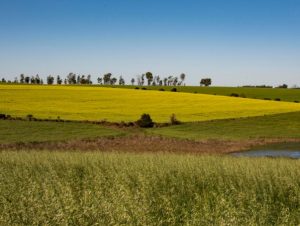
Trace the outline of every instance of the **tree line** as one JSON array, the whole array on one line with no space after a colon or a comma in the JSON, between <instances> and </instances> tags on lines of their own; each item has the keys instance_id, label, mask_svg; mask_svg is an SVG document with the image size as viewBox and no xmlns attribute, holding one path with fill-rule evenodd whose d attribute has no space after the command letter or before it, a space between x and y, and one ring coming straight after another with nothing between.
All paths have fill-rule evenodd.
<instances>
[{"instance_id":1,"label":"tree line","mask_svg":"<svg viewBox=\"0 0 300 226\"><path fill-rule=\"evenodd\" d=\"M0 81L2 83L10 83L33 84L46 84L51 85L55 84L59 85L66 84L64 85L71 84L69 85L80 84L86 84L90 85L93 84L91 77L91 75L78 75L74 73L70 73L64 78L58 75L54 77L51 75L47 76L45 82L38 74L35 76L27 76L22 73L19 77L15 77L13 81L2 78ZM146 72L146 73L136 76L136 78L131 78L130 83L132 85L145 86L143 85L154 86L181 86L185 85L186 74L184 73L180 74L179 76L175 76L161 77L159 75L155 75L151 72ZM126 85L125 79L121 76L117 77L113 76L112 73L107 73L97 78L97 83L100 85ZM211 86L212 82L211 78L204 78L200 80L200 86Z\"/></svg>"}]
</instances>

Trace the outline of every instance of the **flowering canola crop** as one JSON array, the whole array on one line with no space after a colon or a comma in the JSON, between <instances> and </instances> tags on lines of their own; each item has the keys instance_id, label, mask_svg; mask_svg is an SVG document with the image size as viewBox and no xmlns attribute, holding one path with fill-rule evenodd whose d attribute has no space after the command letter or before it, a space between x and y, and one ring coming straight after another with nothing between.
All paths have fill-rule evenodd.
<instances>
[{"instance_id":1,"label":"flowering canola crop","mask_svg":"<svg viewBox=\"0 0 300 226\"><path fill-rule=\"evenodd\" d=\"M0 113L24 117L29 114L39 118L56 118L76 120L103 120L119 122L122 121L135 121L144 113L149 113L155 122L165 122L169 121L170 115L174 113L178 120L186 122L189 121L201 121L217 119L247 117L296 111L300 111L300 104L294 103L230 97L200 94L138 90L99 87L93 86L50 86L28 85L0 85Z\"/></svg>"}]
</instances>

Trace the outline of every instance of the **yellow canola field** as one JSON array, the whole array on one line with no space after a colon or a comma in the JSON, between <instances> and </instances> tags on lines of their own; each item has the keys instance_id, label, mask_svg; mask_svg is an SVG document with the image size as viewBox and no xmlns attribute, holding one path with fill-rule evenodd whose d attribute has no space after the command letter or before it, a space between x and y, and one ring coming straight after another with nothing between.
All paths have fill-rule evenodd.
<instances>
[{"instance_id":1,"label":"yellow canola field","mask_svg":"<svg viewBox=\"0 0 300 226\"><path fill-rule=\"evenodd\" d=\"M155 122L165 122L169 121L170 115L174 113L180 121L200 121L216 119L233 118L264 115L296 111L300 111L300 104L285 102L268 101L251 99L220 96L200 94L168 92L158 91L136 90L87 86L58 86L24 85L0 85L0 113L9 114L13 116L25 116L31 113L34 117L41 118L56 118L78 120L103 120L119 122L122 121L135 121L144 113L149 113Z\"/></svg>"}]
</instances>

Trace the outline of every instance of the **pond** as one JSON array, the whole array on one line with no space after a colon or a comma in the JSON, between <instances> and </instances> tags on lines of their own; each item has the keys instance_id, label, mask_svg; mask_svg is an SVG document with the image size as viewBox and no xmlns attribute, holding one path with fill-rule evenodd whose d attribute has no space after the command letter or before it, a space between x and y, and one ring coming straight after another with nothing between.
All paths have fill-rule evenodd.
<instances>
[{"instance_id":1,"label":"pond","mask_svg":"<svg viewBox=\"0 0 300 226\"><path fill-rule=\"evenodd\" d=\"M254 149L244 151L231 153L230 155L238 157L283 157L296 159L300 159L300 143L281 143L279 144L275 144L253 148Z\"/></svg>"}]
</instances>

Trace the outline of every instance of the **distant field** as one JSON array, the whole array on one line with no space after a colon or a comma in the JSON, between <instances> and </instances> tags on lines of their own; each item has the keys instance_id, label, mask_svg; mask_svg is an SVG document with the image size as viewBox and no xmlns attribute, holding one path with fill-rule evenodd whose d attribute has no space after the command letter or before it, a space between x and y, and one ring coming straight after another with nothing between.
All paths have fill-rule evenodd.
<instances>
[{"instance_id":1,"label":"distant field","mask_svg":"<svg viewBox=\"0 0 300 226\"><path fill-rule=\"evenodd\" d=\"M300 203L300 161L284 159L258 159L179 155L152 155L146 154L142 155L122 154L82 153L30 152L0 152L0 210L0 225L96 225L166 225L300 225L299 209Z\"/></svg>"},{"instance_id":2,"label":"distant field","mask_svg":"<svg viewBox=\"0 0 300 226\"><path fill-rule=\"evenodd\" d=\"M58 117L63 119L86 120L131 121L135 121L144 113L149 113L155 122L164 122L168 121L171 114L176 114L177 118L182 121L202 121L214 119L233 118L298 111L300 110L300 104L284 102L255 100L251 99L199 94L167 92L150 91L126 89L79 86L47 86L25 85L0 85L0 113L9 114L13 116L20 116L24 117L29 114L39 118L50 118L54 119Z\"/></svg>"},{"instance_id":3,"label":"distant field","mask_svg":"<svg viewBox=\"0 0 300 226\"><path fill-rule=\"evenodd\" d=\"M258 88L236 87L211 87L189 86L176 86L176 88L179 92L196 93L219 95L229 96L233 93L241 95L248 98L263 99L268 98L273 100L277 98L281 99L281 101L287 101L291 102L298 101L300 102L300 89L293 89L271 88ZM155 90L164 89L165 91L169 91L174 87L170 86L144 86L148 89ZM136 86L127 85L125 86L119 86L122 88L134 89Z\"/></svg>"},{"instance_id":4,"label":"distant field","mask_svg":"<svg viewBox=\"0 0 300 226\"><path fill-rule=\"evenodd\" d=\"M119 136L125 134L125 132L120 132L120 131L102 127L98 125L81 123L74 123L52 122L45 122L23 121L18 121L0 120L0 144L6 143L25 142L57 141L74 139L91 138L107 136Z\"/></svg>"},{"instance_id":5,"label":"distant field","mask_svg":"<svg viewBox=\"0 0 300 226\"><path fill-rule=\"evenodd\" d=\"M229 119L192 123L188 123L171 127L155 128L148 131L149 133L162 135L170 137L184 138L189 139L198 140L202 139L235 140L257 138L300 138L300 112L294 112L290 113L287 113L275 115L271 115L236 119Z\"/></svg>"}]
</instances>

